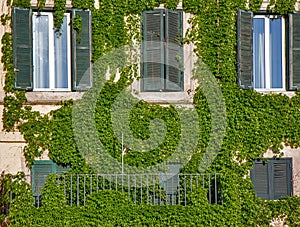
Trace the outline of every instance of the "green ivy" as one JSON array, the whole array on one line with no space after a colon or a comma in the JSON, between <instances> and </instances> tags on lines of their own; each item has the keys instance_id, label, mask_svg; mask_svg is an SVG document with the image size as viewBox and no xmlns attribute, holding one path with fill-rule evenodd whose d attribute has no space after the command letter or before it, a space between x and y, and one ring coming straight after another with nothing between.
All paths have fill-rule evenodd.
<instances>
[{"instance_id":1,"label":"green ivy","mask_svg":"<svg viewBox=\"0 0 300 227\"><path fill-rule=\"evenodd\" d=\"M11 223L17 226L36 225L78 226L85 225L128 226L155 225L170 226L174 225L199 226L268 226L272 219L285 217L285 222L291 226L299 226L299 208L300 202L297 197L291 197L276 201L263 201L256 198L248 173L255 158L260 158L269 148L278 156L283 145L294 147L300 147L299 125L300 121L300 100L299 91L291 98L281 94L273 94L263 95L253 90L240 90L236 84L236 44L236 18L238 9L258 11L263 0L184 0L183 5L184 11L193 13L193 17L189 22L192 28L185 34L184 42L195 44L195 53L203 62L217 79L226 103L227 126L225 139L217 157L206 172L221 172L224 205L209 205L205 199L205 191L201 190L188 195L188 206L151 206L135 205L123 193L103 192L90 197L85 207L70 207L65 204L62 189L56 185L56 179L52 176L44 189L44 206L38 209L33 207L29 187L25 186L23 192L24 198L16 197L10 216ZM72 173L92 173L93 171L87 164L79 151L75 141L72 122L73 100L60 103L61 108L44 115L34 110L26 104L25 91L14 90L14 74L11 33L5 33L2 39L2 61L6 72L4 89L6 94L4 101L3 124L6 131L18 130L23 134L27 144L24 150L27 167L31 166L35 158L40 157L45 150L49 150L49 157L57 163L70 165ZM75 9L92 9L93 62L113 50L128 44L132 44L132 38L141 41L141 15L144 10L149 10L162 4L171 9L177 8L178 0L167 1L163 0L107 0L99 1L100 9L94 9L94 0L73 0L72 4ZM174 106L167 106L152 105L140 100L130 112L130 128L135 138L146 139L150 136L150 121L156 118L163 120L167 129L166 138L160 146L151 152L143 152L129 148L124 161L133 166L150 166L164 161L171 155L178 144L181 127L179 117ZM133 79L132 72L137 72L136 65L122 70L119 82L113 82L113 78L105 84L98 97L95 112L95 117L98 135L106 150L117 159L121 159L120 151L121 144L114 133L111 120L111 110L120 91L129 86ZM211 137L211 113L206 98L202 90L198 88L194 97L193 104L199 116L199 138L195 152L189 162L183 169L182 173L197 173L199 164ZM295 0L278 0L269 2L268 11L284 15L294 10ZM55 16L55 28L60 28L65 10L65 0L55 0L54 8ZM112 74L124 61L124 56L115 56L115 65L111 65ZM30 0L15 0L12 5L30 8ZM81 23L80 18L75 18L72 22L73 28L80 33ZM10 17L6 15L1 17L1 22L6 24ZM39 0L39 11L44 7L44 0ZM100 65L99 73L104 77L105 71ZM11 188L5 182L5 188ZM28 209L17 209L24 206ZM134 98L125 96L130 100Z\"/></svg>"}]
</instances>

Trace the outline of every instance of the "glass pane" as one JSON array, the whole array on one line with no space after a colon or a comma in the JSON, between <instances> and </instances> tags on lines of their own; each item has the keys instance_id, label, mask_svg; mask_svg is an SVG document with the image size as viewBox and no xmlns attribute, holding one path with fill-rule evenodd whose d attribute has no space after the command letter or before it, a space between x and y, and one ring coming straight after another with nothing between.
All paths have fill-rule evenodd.
<instances>
[{"instance_id":1,"label":"glass pane","mask_svg":"<svg viewBox=\"0 0 300 227\"><path fill-rule=\"evenodd\" d=\"M34 16L35 18L34 22L35 24L34 39L35 37L35 47L34 51L35 57L34 67L35 77L35 88L49 88L49 19L47 15L41 15L37 16Z\"/></svg>"},{"instance_id":2,"label":"glass pane","mask_svg":"<svg viewBox=\"0 0 300 227\"><path fill-rule=\"evenodd\" d=\"M63 23L59 32L54 33L54 37L55 65L55 88L68 88L68 74L69 76L68 67L68 31L67 26L68 28L67 21L67 17L65 14L64 18Z\"/></svg>"},{"instance_id":3,"label":"glass pane","mask_svg":"<svg viewBox=\"0 0 300 227\"><path fill-rule=\"evenodd\" d=\"M253 59L254 87L257 88L265 88L265 26L264 19L262 18L254 18L253 23Z\"/></svg>"},{"instance_id":4,"label":"glass pane","mask_svg":"<svg viewBox=\"0 0 300 227\"><path fill-rule=\"evenodd\" d=\"M270 72L271 88L282 88L283 84L282 77L282 26L282 22L280 18L275 18L277 19L270 19L270 68L271 66Z\"/></svg>"}]
</instances>

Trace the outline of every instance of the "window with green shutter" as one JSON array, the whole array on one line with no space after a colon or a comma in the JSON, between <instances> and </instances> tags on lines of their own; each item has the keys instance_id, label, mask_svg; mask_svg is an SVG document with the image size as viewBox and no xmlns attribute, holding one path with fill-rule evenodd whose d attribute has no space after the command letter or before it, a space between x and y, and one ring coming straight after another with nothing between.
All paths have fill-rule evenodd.
<instances>
[{"instance_id":1,"label":"window with green shutter","mask_svg":"<svg viewBox=\"0 0 300 227\"><path fill-rule=\"evenodd\" d=\"M292 196L292 158L283 158L275 159L271 159L263 160L256 160L251 171L251 179L253 183L257 196L262 199L268 199L270 200L279 199L284 196Z\"/></svg>"},{"instance_id":2,"label":"window with green shutter","mask_svg":"<svg viewBox=\"0 0 300 227\"><path fill-rule=\"evenodd\" d=\"M91 11L87 10L79 10L73 9L72 12L65 12L63 20L60 30L54 29L54 16L53 12L34 12L30 9L26 9L13 7L12 15L13 19L13 45L15 76L15 88L37 91L57 91L86 90L92 86L91 59ZM73 29L72 22L77 17L76 23L82 23L76 26L82 28L80 31Z\"/></svg>"},{"instance_id":3,"label":"window with green shutter","mask_svg":"<svg viewBox=\"0 0 300 227\"><path fill-rule=\"evenodd\" d=\"M34 196L36 198L36 202L39 207L40 203L40 197L42 188L45 184L47 178L49 174L61 174L68 171L69 170L69 166L58 165L51 160L36 160L33 164L31 168L31 183Z\"/></svg>"},{"instance_id":4,"label":"window with green shutter","mask_svg":"<svg viewBox=\"0 0 300 227\"><path fill-rule=\"evenodd\" d=\"M238 63L237 67L238 71L238 86L245 89L250 88L260 91L276 91L295 90L299 88L300 84L300 38L299 40L300 31L299 27L300 23L300 13L295 13L291 14L287 17L279 15L260 14L254 15L249 11L238 10L237 33L238 47L237 51Z\"/></svg>"},{"instance_id":5,"label":"window with green shutter","mask_svg":"<svg viewBox=\"0 0 300 227\"><path fill-rule=\"evenodd\" d=\"M181 44L182 34L182 11L174 11L166 9L160 9L152 11L143 11L143 32L142 55L142 91L152 92L153 91L182 91L184 78L183 67L183 48Z\"/></svg>"}]
</instances>

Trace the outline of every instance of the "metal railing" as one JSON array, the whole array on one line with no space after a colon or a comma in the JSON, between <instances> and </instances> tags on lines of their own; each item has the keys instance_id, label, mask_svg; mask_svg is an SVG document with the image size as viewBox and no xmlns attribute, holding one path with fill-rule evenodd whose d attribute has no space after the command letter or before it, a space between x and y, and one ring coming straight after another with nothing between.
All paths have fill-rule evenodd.
<instances>
[{"instance_id":1,"label":"metal railing","mask_svg":"<svg viewBox=\"0 0 300 227\"><path fill-rule=\"evenodd\" d=\"M175 175L155 174L150 175L136 174L76 174L55 175L57 186L60 186L68 205L73 206L85 206L88 197L100 191L111 190L121 192L129 197L135 204L178 205L189 205L193 199L199 193L207 197L207 202L214 204L222 204L222 190L220 180L220 174L215 173L211 174L179 174ZM35 175L31 177L36 207L40 207L42 204L42 189L46 181L48 175Z\"/></svg>"}]
</instances>

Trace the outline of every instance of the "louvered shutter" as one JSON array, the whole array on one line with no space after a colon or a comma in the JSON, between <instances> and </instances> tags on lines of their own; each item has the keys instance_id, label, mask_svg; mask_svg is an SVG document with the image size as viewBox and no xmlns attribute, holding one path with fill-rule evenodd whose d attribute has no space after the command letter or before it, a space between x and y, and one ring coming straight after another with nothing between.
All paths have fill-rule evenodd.
<instances>
[{"instance_id":1,"label":"louvered shutter","mask_svg":"<svg viewBox=\"0 0 300 227\"><path fill-rule=\"evenodd\" d=\"M289 75L288 80L289 78L288 85L288 89L290 90L294 90L299 88L300 86L300 13L295 13L289 15L289 45Z\"/></svg>"},{"instance_id":2,"label":"louvered shutter","mask_svg":"<svg viewBox=\"0 0 300 227\"><path fill-rule=\"evenodd\" d=\"M252 12L240 10L238 12L237 28L238 50L237 48L238 66L238 84L240 88L248 89L253 87L253 16Z\"/></svg>"},{"instance_id":3,"label":"louvered shutter","mask_svg":"<svg viewBox=\"0 0 300 227\"><path fill-rule=\"evenodd\" d=\"M13 47L14 64L15 72L15 89L21 89L32 90L32 27L31 16L32 14L31 9L25 9L21 8L13 7L12 12L12 25Z\"/></svg>"},{"instance_id":4,"label":"louvered shutter","mask_svg":"<svg viewBox=\"0 0 300 227\"><path fill-rule=\"evenodd\" d=\"M258 197L264 199L270 199L270 182L269 178L271 170L267 162L261 161L256 161L251 171L251 178L254 185L254 188Z\"/></svg>"},{"instance_id":5,"label":"louvered shutter","mask_svg":"<svg viewBox=\"0 0 300 227\"><path fill-rule=\"evenodd\" d=\"M165 21L166 27L166 89L173 91L179 91L183 89L183 47L180 43L182 36L182 11L176 11L166 10L166 23Z\"/></svg>"},{"instance_id":6,"label":"louvered shutter","mask_svg":"<svg viewBox=\"0 0 300 227\"><path fill-rule=\"evenodd\" d=\"M87 10L85 11L75 10L75 8L72 12L72 19L74 19L77 15L81 17L81 31L77 31L72 28L72 70L73 86L73 90L85 90L89 89L92 85L92 79L91 56L91 11Z\"/></svg>"},{"instance_id":7,"label":"louvered shutter","mask_svg":"<svg viewBox=\"0 0 300 227\"><path fill-rule=\"evenodd\" d=\"M165 88L163 87L164 67L164 25L163 10L157 10L155 11L147 11L143 12L143 41L142 45L143 47L142 60L143 64L142 87L142 91L158 91Z\"/></svg>"},{"instance_id":8,"label":"louvered shutter","mask_svg":"<svg viewBox=\"0 0 300 227\"><path fill-rule=\"evenodd\" d=\"M33 191L35 196L39 196L41 193L41 189L44 185L46 181L48 175L55 172L55 168L53 162L49 160L50 161L47 160L43 161L36 161L33 165L31 169L32 179L32 185Z\"/></svg>"},{"instance_id":9,"label":"louvered shutter","mask_svg":"<svg viewBox=\"0 0 300 227\"><path fill-rule=\"evenodd\" d=\"M283 196L290 196L292 193L292 183L291 179L292 173L291 166L292 160L290 159L277 159L279 160L274 159L272 167L273 169L273 189L274 187L273 194L273 199L278 199L282 197Z\"/></svg>"}]
</instances>

